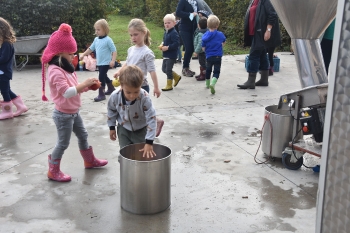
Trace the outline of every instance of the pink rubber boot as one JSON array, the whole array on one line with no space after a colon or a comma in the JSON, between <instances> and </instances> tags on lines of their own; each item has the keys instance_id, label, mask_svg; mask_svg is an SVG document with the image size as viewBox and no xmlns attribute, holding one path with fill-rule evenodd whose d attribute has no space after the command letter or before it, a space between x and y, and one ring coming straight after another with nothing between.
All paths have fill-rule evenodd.
<instances>
[{"instance_id":1,"label":"pink rubber boot","mask_svg":"<svg viewBox=\"0 0 350 233\"><path fill-rule=\"evenodd\" d=\"M24 104L20 96L18 96L14 99L12 99L12 103L16 106L17 110L16 111L13 115L14 116L18 116L22 114L23 113L28 111L28 109Z\"/></svg>"},{"instance_id":2,"label":"pink rubber boot","mask_svg":"<svg viewBox=\"0 0 350 233\"><path fill-rule=\"evenodd\" d=\"M109 161L95 158L92 147L90 146L88 149L84 150L80 150L80 152L84 160L84 164L85 168L89 168L100 167L105 166L108 162Z\"/></svg>"},{"instance_id":3,"label":"pink rubber boot","mask_svg":"<svg viewBox=\"0 0 350 233\"><path fill-rule=\"evenodd\" d=\"M60 171L60 165L61 159L51 160L51 155L49 155L48 158L49 169L48 172L48 178L52 180L54 180L60 182L66 182L71 181L71 176L67 175Z\"/></svg>"},{"instance_id":4,"label":"pink rubber boot","mask_svg":"<svg viewBox=\"0 0 350 233\"><path fill-rule=\"evenodd\" d=\"M1 110L2 110L0 114L0 120L8 119L9 118L13 118L12 105L12 101L5 102L1 101L0 102Z\"/></svg>"}]
</instances>

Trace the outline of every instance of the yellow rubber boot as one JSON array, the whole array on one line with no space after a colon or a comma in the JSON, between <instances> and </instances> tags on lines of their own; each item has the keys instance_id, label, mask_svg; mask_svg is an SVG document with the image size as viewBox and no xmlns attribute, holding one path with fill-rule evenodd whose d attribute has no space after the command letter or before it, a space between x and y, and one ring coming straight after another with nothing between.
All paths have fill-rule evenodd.
<instances>
[{"instance_id":1,"label":"yellow rubber boot","mask_svg":"<svg viewBox=\"0 0 350 233\"><path fill-rule=\"evenodd\" d=\"M162 88L162 91L168 91L173 90L173 85L172 87L173 80L171 79L167 79L167 83L165 88Z\"/></svg>"},{"instance_id":2,"label":"yellow rubber boot","mask_svg":"<svg viewBox=\"0 0 350 233\"><path fill-rule=\"evenodd\" d=\"M177 74L177 73L173 71L172 74L173 74L174 86L175 88L181 79L181 76Z\"/></svg>"}]
</instances>

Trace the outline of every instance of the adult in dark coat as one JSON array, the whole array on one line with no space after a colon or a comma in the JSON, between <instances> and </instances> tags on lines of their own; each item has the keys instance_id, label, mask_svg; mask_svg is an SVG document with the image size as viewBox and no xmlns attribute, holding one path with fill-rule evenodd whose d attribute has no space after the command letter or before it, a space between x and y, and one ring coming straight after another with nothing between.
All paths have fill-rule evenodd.
<instances>
[{"instance_id":1,"label":"adult in dark coat","mask_svg":"<svg viewBox=\"0 0 350 233\"><path fill-rule=\"evenodd\" d=\"M189 68L191 58L194 51L194 33L197 27L197 22L196 18L198 9L198 5L196 0L179 0L176 11L176 16L181 18L181 23L179 27L180 34L185 50L182 73L184 76L191 77L196 73L192 71Z\"/></svg>"},{"instance_id":2,"label":"adult in dark coat","mask_svg":"<svg viewBox=\"0 0 350 233\"><path fill-rule=\"evenodd\" d=\"M266 48L279 46L281 40L280 36L279 27L275 26L278 24L278 16L270 1L271 0L251 0L245 16L244 27L244 46L251 46L247 65L248 79L243 85L236 85L242 89L255 89L255 86L268 86L269 66L269 62L266 56L267 52ZM255 83L256 77L259 70L261 70L261 79Z\"/></svg>"}]
</instances>

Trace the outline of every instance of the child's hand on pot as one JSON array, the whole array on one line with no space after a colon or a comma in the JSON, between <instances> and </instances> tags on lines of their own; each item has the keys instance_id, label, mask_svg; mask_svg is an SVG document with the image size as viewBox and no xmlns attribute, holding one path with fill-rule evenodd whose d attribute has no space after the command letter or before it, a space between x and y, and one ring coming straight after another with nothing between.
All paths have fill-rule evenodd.
<instances>
[{"instance_id":1,"label":"child's hand on pot","mask_svg":"<svg viewBox=\"0 0 350 233\"><path fill-rule=\"evenodd\" d=\"M152 158L156 156L156 154L153 150L153 145L147 144L145 144L144 148L140 150L138 150L142 152L143 150L143 157Z\"/></svg>"}]
</instances>

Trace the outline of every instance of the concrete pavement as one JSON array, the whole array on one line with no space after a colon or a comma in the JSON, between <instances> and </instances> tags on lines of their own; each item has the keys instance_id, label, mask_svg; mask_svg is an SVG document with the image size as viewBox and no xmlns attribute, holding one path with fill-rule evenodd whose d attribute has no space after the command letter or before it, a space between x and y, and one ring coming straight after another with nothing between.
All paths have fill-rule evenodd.
<instances>
[{"instance_id":1,"label":"concrete pavement","mask_svg":"<svg viewBox=\"0 0 350 233\"><path fill-rule=\"evenodd\" d=\"M216 94L212 95L203 82L197 82L195 78L183 77L179 84L173 91L163 92L160 98L152 98L158 114L165 122L161 135L155 142L171 147L172 153L171 207L164 212L153 215L135 215L122 210L120 206L120 167L118 162L119 144L109 139L109 132L106 122L106 101L95 103L93 99L97 93L91 91L82 94L82 103L81 114L89 134L89 140L97 157L108 159L109 163L106 167L98 169L84 169L76 140L73 135L71 143L62 160L62 171L72 176L72 181L68 183L53 182L47 179L47 155L54 149L56 138L56 130L52 118L53 102L41 102L41 68L27 66L21 71L15 71L11 87L15 93L21 95L29 109L24 115L11 119L0 121L0 232L107 232L160 232L200 233L225 232L314 232L315 226L318 173L303 167L296 171L289 170L283 166L279 158L262 165L255 164L254 157L260 143L260 133L264 120L264 108L269 105L277 104L281 94L301 89L294 57L286 53L276 53L280 58L280 72L276 72L269 80L269 87L258 87L254 90L239 90L235 85L244 83L248 76L244 67L245 55L229 56L223 57L221 75L216 86ZM162 60L156 60L157 71L160 88L165 87L166 77L161 70ZM319 158L306 154L304 160L305 165L313 166L320 163ZM97 72L78 72L79 80L97 76ZM199 70L198 60L192 60L191 67L197 74ZM261 162L267 158L260 149L256 156ZM176 64L174 70L181 73L181 64ZM110 78L115 70L109 70ZM49 92L47 85L47 97Z\"/></svg>"}]
</instances>

